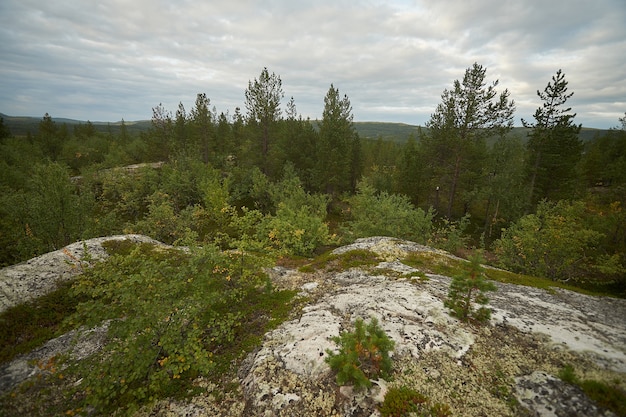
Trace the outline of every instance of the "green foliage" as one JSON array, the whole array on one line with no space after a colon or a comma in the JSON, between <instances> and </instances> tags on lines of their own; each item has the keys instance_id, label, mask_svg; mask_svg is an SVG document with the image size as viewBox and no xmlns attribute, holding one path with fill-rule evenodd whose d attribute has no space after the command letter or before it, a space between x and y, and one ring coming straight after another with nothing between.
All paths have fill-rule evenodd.
<instances>
[{"instance_id":1,"label":"green foliage","mask_svg":"<svg viewBox=\"0 0 626 417\"><path fill-rule=\"evenodd\" d=\"M585 205L581 202L573 202L561 201L554 203L543 201L538 205L536 213L524 216L502 233L502 237L495 244L496 251L503 266L514 271L559 280L580 279L582 274L594 263L591 253L593 247L600 241L602 234L585 226Z\"/></svg>"},{"instance_id":2,"label":"green foliage","mask_svg":"<svg viewBox=\"0 0 626 417\"><path fill-rule=\"evenodd\" d=\"M357 194L349 198L350 208L350 218L347 222L347 232L353 237L388 236L407 239L426 244L432 229L432 221L434 213L430 210L426 212L420 208L415 208L406 196L381 192L377 194L371 185L364 183L359 183Z\"/></svg>"},{"instance_id":3,"label":"green foliage","mask_svg":"<svg viewBox=\"0 0 626 417\"><path fill-rule=\"evenodd\" d=\"M248 113L248 124L254 137L250 152L246 157L250 160L256 161L261 170L267 175L270 175L274 168L269 157L274 151L273 147L277 137L277 124L281 117L280 102L284 96L280 76L273 73L270 75L268 69L264 68L261 73L258 80L250 81L245 92L245 97L246 101L245 105Z\"/></svg>"},{"instance_id":4,"label":"green foliage","mask_svg":"<svg viewBox=\"0 0 626 417\"><path fill-rule=\"evenodd\" d=\"M576 374L573 366L568 364L560 370L558 375L560 379L567 383L574 384L577 380Z\"/></svg>"},{"instance_id":5,"label":"green foliage","mask_svg":"<svg viewBox=\"0 0 626 417\"><path fill-rule=\"evenodd\" d=\"M242 215L233 217L231 225L236 232L235 246L239 247L244 240L249 249L271 251L280 255L290 255L305 256L309 255L319 246L329 244L333 239L325 222L326 208L328 201L326 196L306 193L292 168L288 165L283 178L279 183L271 184L262 173L258 172L254 182L256 195L267 195L265 209L269 213L265 214L260 210L242 209Z\"/></svg>"},{"instance_id":6,"label":"green foliage","mask_svg":"<svg viewBox=\"0 0 626 417\"><path fill-rule=\"evenodd\" d=\"M456 202L460 193L472 190L477 182L482 181L484 160L486 156L486 138L495 135L503 135L512 128L515 106L513 101L509 99L510 93L506 89L498 95L496 89L498 81L486 84L486 68L474 62L472 68L467 68L462 81L455 80L453 89L446 89L442 94L440 103L425 126L430 130L422 137L421 145L429 171L428 175L431 180L431 190L440 186L443 202L447 202L446 217L452 218L453 211L457 211ZM439 201L435 201L435 208L439 211Z\"/></svg>"},{"instance_id":7,"label":"green foliage","mask_svg":"<svg viewBox=\"0 0 626 417\"><path fill-rule=\"evenodd\" d=\"M451 314L464 321L472 319L478 322L484 322L489 320L492 311L485 307L480 307L475 311L473 307L473 303L483 306L489 302L485 292L494 291L498 288L491 282L486 280L482 263L484 260L480 252L476 252L470 259L470 264L468 269L462 274L454 276L450 285L448 295L443 304L453 312Z\"/></svg>"},{"instance_id":8,"label":"green foliage","mask_svg":"<svg viewBox=\"0 0 626 417\"><path fill-rule=\"evenodd\" d=\"M148 198L149 203L148 212L144 218L140 220L128 230L149 236L157 240L168 244L172 244L177 241L184 238L189 229L181 220L175 212L174 208L169 196L159 191L158 191Z\"/></svg>"},{"instance_id":9,"label":"green foliage","mask_svg":"<svg viewBox=\"0 0 626 417\"><path fill-rule=\"evenodd\" d=\"M131 171L116 169L107 170L94 176L93 180L99 190L97 197L99 202L97 209L101 218L111 217L116 226L132 224L143 218L148 211L149 197L157 191L160 183L159 173L152 168L146 167Z\"/></svg>"},{"instance_id":10,"label":"green foliage","mask_svg":"<svg viewBox=\"0 0 626 417\"><path fill-rule=\"evenodd\" d=\"M339 385L353 384L356 389L370 388L371 384L370 379L387 378L392 370L392 363L389 353L394 347L395 343L385 334L384 330L380 327L376 318L372 317L366 326L361 318L355 321L355 332L343 332L338 336L334 337L333 341L339 345L339 349L337 353L327 350L326 361L333 370L337 372L336 380Z\"/></svg>"},{"instance_id":11,"label":"green foliage","mask_svg":"<svg viewBox=\"0 0 626 417\"><path fill-rule=\"evenodd\" d=\"M341 254L334 254L328 252L319 256L312 262L300 268L300 272L312 272L317 269L325 269L329 271L338 271L347 270L351 268L364 267L376 265L381 262L377 254L371 251L363 249L357 249L345 252Z\"/></svg>"},{"instance_id":12,"label":"green foliage","mask_svg":"<svg viewBox=\"0 0 626 417\"><path fill-rule=\"evenodd\" d=\"M361 172L360 140L354 128L352 109L349 98L345 95L341 97L338 89L331 85L324 99L324 108L321 122L319 126L319 141L315 171L317 189L335 197L344 192L353 192Z\"/></svg>"},{"instance_id":13,"label":"green foliage","mask_svg":"<svg viewBox=\"0 0 626 417\"><path fill-rule=\"evenodd\" d=\"M447 218L440 219L432 234L428 240L428 244L455 254L459 250L467 247L468 241L468 237L466 234L466 230L470 223L470 216L467 214L457 221L447 219Z\"/></svg>"},{"instance_id":14,"label":"green foliage","mask_svg":"<svg viewBox=\"0 0 626 417\"><path fill-rule=\"evenodd\" d=\"M87 405L92 406L100 413L106 413L121 407L129 414L144 402L167 395L176 387L200 374L207 374L216 368L215 353L227 348L233 341L243 319L239 305L250 291L256 291L262 280L255 272L240 264L237 254L224 254L209 245L193 249L190 255L174 250L167 250L143 244L136 247L128 255L114 255L105 263L79 277L73 288L73 294L88 298L77 306L77 311L67 322L72 325L86 324L92 326L109 319L109 341L102 351L81 362L73 372L84 378L76 390L85 393Z\"/></svg>"},{"instance_id":15,"label":"green foliage","mask_svg":"<svg viewBox=\"0 0 626 417\"><path fill-rule=\"evenodd\" d=\"M36 165L31 176L26 185L24 192L13 195L12 205L4 208L21 229L21 236L16 243L22 258L32 257L46 252L59 249L77 240L84 235L89 226L91 209L93 202L93 196L84 190L79 193L76 185L72 184L66 167L58 163L54 162L43 165Z\"/></svg>"},{"instance_id":16,"label":"green foliage","mask_svg":"<svg viewBox=\"0 0 626 417\"><path fill-rule=\"evenodd\" d=\"M578 184L579 176L577 165L581 158L583 147L578 135L582 126L573 124L575 113L570 113L571 107L565 107L567 101L572 97L574 93L567 93L567 82L560 68L545 88L543 92L537 91L537 95L543 102L533 115L535 122L529 123L522 119L523 126L532 129L527 144L528 151L527 170L529 174L530 190L529 194L530 201L533 205L543 199L548 199L553 201L572 198L580 188Z\"/></svg>"},{"instance_id":17,"label":"green foliage","mask_svg":"<svg viewBox=\"0 0 626 417\"><path fill-rule=\"evenodd\" d=\"M569 364L560 370L558 377L565 382L579 387L584 391L586 395L602 408L610 410L620 416L626 415L626 392L616 384L612 385L604 382L593 380L582 380L578 378L573 367Z\"/></svg>"},{"instance_id":18,"label":"green foliage","mask_svg":"<svg viewBox=\"0 0 626 417\"><path fill-rule=\"evenodd\" d=\"M62 325L63 320L75 312L77 303L82 299L71 295L69 290L70 284L62 284L55 290L34 300L11 307L0 313L0 363L8 362L19 354L27 353L49 340L62 334L65 329Z\"/></svg>"},{"instance_id":19,"label":"green foliage","mask_svg":"<svg viewBox=\"0 0 626 417\"><path fill-rule=\"evenodd\" d=\"M428 398L422 394L408 387L403 386L401 387L392 387L387 391L384 401L379 408L382 417L401 417L415 415L422 417L448 417L452 415L450 410L447 405L437 403L431 405Z\"/></svg>"},{"instance_id":20,"label":"green foliage","mask_svg":"<svg viewBox=\"0 0 626 417\"><path fill-rule=\"evenodd\" d=\"M602 187L603 194L609 193L613 199L617 199L619 194L624 195L624 187L626 184L626 125L621 127L609 130L607 134L600 136L585 144L585 152L583 153L582 162L583 173L589 187L597 186ZM621 123L626 117L620 119Z\"/></svg>"},{"instance_id":21,"label":"green foliage","mask_svg":"<svg viewBox=\"0 0 626 417\"><path fill-rule=\"evenodd\" d=\"M476 189L478 196L475 203L475 218L484 217L484 228L483 233L490 242L493 236L498 237L501 228L518 219L524 212L527 206L527 193L524 168L526 154L526 150L521 138L507 136L498 138L488 152L488 158L484 169L490 173L483 186ZM479 208L485 211L479 213Z\"/></svg>"}]
</instances>

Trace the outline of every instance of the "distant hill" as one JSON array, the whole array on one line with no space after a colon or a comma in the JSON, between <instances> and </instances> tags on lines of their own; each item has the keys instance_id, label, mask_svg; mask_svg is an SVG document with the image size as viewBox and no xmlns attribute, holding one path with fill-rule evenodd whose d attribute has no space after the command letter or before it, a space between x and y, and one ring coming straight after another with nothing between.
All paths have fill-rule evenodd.
<instances>
[{"instance_id":1,"label":"distant hill","mask_svg":"<svg viewBox=\"0 0 626 417\"><path fill-rule=\"evenodd\" d=\"M405 143L412 134L418 140L420 129L426 134L427 129L420 126L402 123L384 122L354 122L355 128L361 138L374 140L379 138L400 143ZM0 117L4 118L4 124L10 129L12 134L18 136L24 136L30 133L35 134L42 118L31 117L11 116L0 113ZM98 132L115 134L119 133L122 122L91 122ZM132 134L148 130L151 126L151 120L142 120L140 121L124 121L127 131ZM590 141L598 135L605 135L609 130L583 127L579 136L583 142ZM85 124L88 121L52 117L53 121L60 125L66 124L71 129L74 125ZM512 134L522 138L527 138L528 129L521 127L514 127ZM318 121L311 121L317 127Z\"/></svg>"},{"instance_id":2,"label":"distant hill","mask_svg":"<svg viewBox=\"0 0 626 417\"><path fill-rule=\"evenodd\" d=\"M426 129L419 126L401 123L379 122L355 122L354 124L358 133L361 138L376 139L380 138L397 142L405 142L412 134L417 140L419 137L420 129L422 129L425 133Z\"/></svg>"},{"instance_id":3,"label":"distant hill","mask_svg":"<svg viewBox=\"0 0 626 417\"><path fill-rule=\"evenodd\" d=\"M35 134L37 131L39 123L42 121L43 117L11 116L0 113L0 117L4 118L4 123L10 130L13 135L18 136L26 136L28 133ZM114 122L110 122L90 121L98 132L115 134L119 133L122 121ZM144 120L142 121L123 121L129 133L135 133L145 131L151 127L151 120ZM74 125L87 124L88 121L52 117L52 120L58 125L66 124L70 130Z\"/></svg>"}]
</instances>

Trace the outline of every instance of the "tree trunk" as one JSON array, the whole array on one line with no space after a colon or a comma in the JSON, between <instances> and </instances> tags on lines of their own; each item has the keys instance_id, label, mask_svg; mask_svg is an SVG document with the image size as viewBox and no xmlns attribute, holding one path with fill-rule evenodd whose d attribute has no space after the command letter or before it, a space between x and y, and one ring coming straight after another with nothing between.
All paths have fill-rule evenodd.
<instances>
[{"instance_id":1,"label":"tree trunk","mask_svg":"<svg viewBox=\"0 0 626 417\"><path fill-rule=\"evenodd\" d=\"M449 200L447 210L447 216L449 220L452 215L452 209L454 201L458 180L460 173L461 158L458 154L456 157L454 170L449 197Z\"/></svg>"}]
</instances>

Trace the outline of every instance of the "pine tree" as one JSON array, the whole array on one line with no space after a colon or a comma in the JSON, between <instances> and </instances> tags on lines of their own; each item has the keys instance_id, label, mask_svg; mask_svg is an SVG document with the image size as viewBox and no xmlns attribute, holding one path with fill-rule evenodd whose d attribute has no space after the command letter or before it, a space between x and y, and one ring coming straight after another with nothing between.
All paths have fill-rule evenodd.
<instances>
[{"instance_id":1,"label":"pine tree","mask_svg":"<svg viewBox=\"0 0 626 417\"><path fill-rule=\"evenodd\" d=\"M560 68L542 92L536 91L543 104L534 112L535 123L530 123L522 119L524 127L532 129L527 146L529 154L528 162L529 188L529 201L533 206L539 201L545 198L550 200L571 199L576 190L578 177L576 167L581 157L583 144L578 137L581 127L572 123L576 113L571 113L571 107L565 107L566 103L574 94L568 92L568 83Z\"/></svg>"},{"instance_id":2,"label":"pine tree","mask_svg":"<svg viewBox=\"0 0 626 417\"><path fill-rule=\"evenodd\" d=\"M284 158L284 163L291 163L295 169L303 185L308 192L314 190L313 181L316 158L316 153L317 133L309 119L304 119L298 113L293 96L287 104L286 113L286 117L282 124L281 147L280 155Z\"/></svg>"},{"instance_id":3,"label":"pine tree","mask_svg":"<svg viewBox=\"0 0 626 417\"><path fill-rule=\"evenodd\" d=\"M260 155L260 169L268 176L271 170L269 156L273 140L275 140L277 123L281 118L281 114L280 103L284 95L282 88L282 82L279 76L273 73L270 75L266 67L261 72L260 77L253 82L249 82L248 88L245 93L246 106L248 113L248 124L254 132L255 139L258 140L255 154Z\"/></svg>"},{"instance_id":4,"label":"pine tree","mask_svg":"<svg viewBox=\"0 0 626 417\"><path fill-rule=\"evenodd\" d=\"M509 98L509 91L505 89L499 96L496 90L499 80L487 85L485 81L486 69L475 62L472 67L467 69L462 82L455 80L453 90L444 90L441 96L442 100L426 125L428 132L423 138L422 144L431 167L431 177L435 182L432 187L441 187L447 195L447 217L451 218L458 194L469 187L474 187L482 172L483 160L486 155L485 138L495 135L502 135L512 128L515 105Z\"/></svg>"},{"instance_id":5,"label":"pine tree","mask_svg":"<svg viewBox=\"0 0 626 417\"><path fill-rule=\"evenodd\" d=\"M201 156L201 160L206 164L215 160L215 156L216 140L214 131L214 127L216 116L211 112L210 105L210 99L203 93L198 93L196 100L195 105L190 114L190 119L192 130L192 138Z\"/></svg>"},{"instance_id":6,"label":"pine tree","mask_svg":"<svg viewBox=\"0 0 626 417\"><path fill-rule=\"evenodd\" d=\"M485 292L491 291L495 291L497 288L494 283L486 280L482 263L484 260L481 253L478 252L469 258L470 264L468 269L463 273L454 277L451 282L447 299L444 301L444 305L451 310L453 315L464 321L471 319L481 322L489 320L491 312L487 307L480 307L475 311L473 307L473 303L483 306L489 302Z\"/></svg>"},{"instance_id":7,"label":"pine tree","mask_svg":"<svg viewBox=\"0 0 626 417\"><path fill-rule=\"evenodd\" d=\"M423 195L426 189L425 185L423 164L416 139L412 134L404 145L402 149L398 167L396 171L395 186L395 190L400 193L405 195L410 198L412 203L417 206L427 201L421 201L420 197Z\"/></svg>"},{"instance_id":8,"label":"pine tree","mask_svg":"<svg viewBox=\"0 0 626 417\"><path fill-rule=\"evenodd\" d=\"M63 140L67 138L67 132L63 132L57 125L49 114L45 113L43 119L39 122L37 135L36 135L35 139L40 145L45 155L53 161L57 160L63 147Z\"/></svg>"},{"instance_id":9,"label":"pine tree","mask_svg":"<svg viewBox=\"0 0 626 417\"><path fill-rule=\"evenodd\" d=\"M334 195L349 191L353 191L361 169L360 141L353 124L353 117L351 104L347 95L341 97L338 89L331 85L324 100L324 107L322 120L320 124L317 167L316 171L319 190Z\"/></svg>"}]
</instances>

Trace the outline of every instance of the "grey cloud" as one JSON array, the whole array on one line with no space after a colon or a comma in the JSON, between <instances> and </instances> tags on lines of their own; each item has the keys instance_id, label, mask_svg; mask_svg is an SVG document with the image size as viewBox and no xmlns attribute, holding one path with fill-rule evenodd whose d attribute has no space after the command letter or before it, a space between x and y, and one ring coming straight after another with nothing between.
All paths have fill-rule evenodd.
<instances>
[{"instance_id":1,"label":"grey cloud","mask_svg":"<svg viewBox=\"0 0 626 417\"><path fill-rule=\"evenodd\" d=\"M508 88L518 105L517 117L529 119L539 103L534 91L543 89L557 69L562 68L575 95L571 102L579 123L599 127L615 126L625 110L626 52L626 8L621 0L575 1L406 1L338 1L296 2L287 0L259 1L227 1L103 0L98 2L9 0L0 5L0 111L8 114L41 116L46 110L55 116L105 120L150 118L151 108L160 103L174 111L181 100L190 109L198 92L205 92L220 112L243 106L246 83L257 77L264 66L281 76L287 100L292 95L301 114L315 118L321 115L324 97L331 83L351 99L356 120L377 120L424 124L439 102L441 93L475 61L487 67L489 80L500 79L500 88Z\"/></svg>"}]
</instances>

